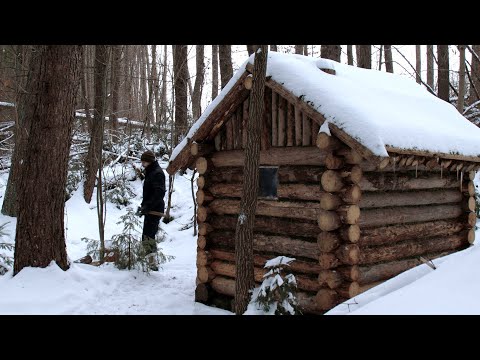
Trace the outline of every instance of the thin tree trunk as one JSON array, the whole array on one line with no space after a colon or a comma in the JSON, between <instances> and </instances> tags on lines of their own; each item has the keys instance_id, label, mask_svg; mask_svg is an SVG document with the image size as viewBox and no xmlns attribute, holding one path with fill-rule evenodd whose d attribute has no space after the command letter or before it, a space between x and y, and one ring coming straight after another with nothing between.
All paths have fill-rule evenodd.
<instances>
[{"instance_id":1,"label":"thin tree trunk","mask_svg":"<svg viewBox=\"0 0 480 360\"><path fill-rule=\"evenodd\" d=\"M201 106L201 102L204 80L204 70L205 66L204 61L204 45L196 45L196 75L194 88L192 96L192 106L193 120L196 121L200 116L202 112Z\"/></svg>"},{"instance_id":2,"label":"thin tree trunk","mask_svg":"<svg viewBox=\"0 0 480 360\"><path fill-rule=\"evenodd\" d=\"M416 45L416 82L420 84L422 84L421 75L421 45Z\"/></svg>"},{"instance_id":3,"label":"thin tree trunk","mask_svg":"<svg viewBox=\"0 0 480 360\"><path fill-rule=\"evenodd\" d=\"M151 45L152 57L153 80L154 88L154 94L155 112L155 116L154 123L159 123L161 115L160 114L161 110L160 109L159 86L159 71L157 68L157 46L155 45Z\"/></svg>"},{"instance_id":4,"label":"thin tree trunk","mask_svg":"<svg viewBox=\"0 0 480 360\"><path fill-rule=\"evenodd\" d=\"M341 50L341 46L339 45L321 45L321 57L324 58L334 60L338 62L340 62ZM353 59L352 62L353 64Z\"/></svg>"},{"instance_id":5,"label":"thin tree trunk","mask_svg":"<svg viewBox=\"0 0 480 360\"><path fill-rule=\"evenodd\" d=\"M303 52L304 56L308 56L308 45L304 45L304 51Z\"/></svg>"},{"instance_id":6,"label":"thin tree trunk","mask_svg":"<svg viewBox=\"0 0 480 360\"><path fill-rule=\"evenodd\" d=\"M431 87L431 89L434 89L434 70L433 49L433 45L427 45L427 85Z\"/></svg>"},{"instance_id":7,"label":"thin tree trunk","mask_svg":"<svg viewBox=\"0 0 480 360\"><path fill-rule=\"evenodd\" d=\"M84 48L82 52L81 70L82 74L81 79L81 89L84 102L85 113L86 119L85 117L84 125L87 125L89 133L91 130L92 124L92 120L90 116L90 109L87 83L86 62L86 55L87 51L86 49L87 45L84 45ZM84 126L84 130L86 130L85 128Z\"/></svg>"},{"instance_id":8,"label":"thin tree trunk","mask_svg":"<svg viewBox=\"0 0 480 360\"><path fill-rule=\"evenodd\" d=\"M303 55L304 49L303 45L295 45L295 54L298 54Z\"/></svg>"},{"instance_id":9,"label":"thin tree trunk","mask_svg":"<svg viewBox=\"0 0 480 360\"><path fill-rule=\"evenodd\" d=\"M218 45L212 45L212 100L214 100L218 95Z\"/></svg>"},{"instance_id":10,"label":"thin tree trunk","mask_svg":"<svg viewBox=\"0 0 480 360\"><path fill-rule=\"evenodd\" d=\"M268 45L260 45L261 51L255 53L253 77L253 85L250 97L249 115L249 120L247 126L247 141L245 151L244 178L240 210L235 235L235 256L236 270L235 293L235 314L244 314L251 297L249 293L254 284L253 241L253 229L255 221L255 215L257 203L257 197L259 170L259 161L262 126L262 121L264 109L264 93L266 70L268 54Z\"/></svg>"},{"instance_id":11,"label":"thin tree trunk","mask_svg":"<svg viewBox=\"0 0 480 360\"><path fill-rule=\"evenodd\" d=\"M120 77L120 69L122 50L122 45L114 45L112 49L112 61L111 72L112 96L111 94L112 102L112 112L109 119L113 129L118 129L118 120L117 115L119 108L119 99Z\"/></svg>"},{"instance_id":12,"label":"thin tree trunk","mask_svg":"<svg viewBox=\"0 0 480 360\"><path fill-rule=\"evenodd\" d=\"M385 61L386 72L393 73L393 60L392 56L391 45L384 45Z\"/></svg>"},{"instance_id":13,"label":"thin tree trunk","mask_svg":"<svg viewBox=\"0 0 480 360\"><path fill-rule=\"evenodd\" d=\"M378 66L379 71L381 71L382 63L383 47L383 45L380 45L379 53L379 57Z\"/></svg>"},{"instance_id":14,"label":"thin tree trunk","mask_svg":"<svg viewBox=\"0 0 480 360\"><path fill-rule=\"evenodd\" d=\"M68 158L73 128L76 97L80 78L81 46L38 46L35 60L26 85L27 94L20 105L22 107L21 116L29 126L30 140L27 145L20 178L18 195L19 207L15 241L14 276L25 267L46 267L53 261L65 271L69 267L66 250L64 228L65 189L67 177ZM46 162L45 159L54 159Z\"/></svg>"},{"instance_id":15,"label":"thin tree trunk","mask_svg":"<svg viewBox=\"0 0 480 360\"><path fill-rule=\"evenodd\" d=\"M254 45L246 45L248 54L249 56L253 54L254 52Z\"/></svg>"},{"instance_id":16,"label":"thin tree trunk","mask_svg":"<svg viewBox=\"0 0 480 360\"><path fill-rule=\"evenodd\" d=\"M448 45L437 45L438 77L438 96L445 101L449 102L449 54Z\"/></svg>"},{"instance_id":17,"label":"thin tree trunk","mask_svg":"<svg viewBox=\"0 0 480 360\"><path fill-rule=\"evenodd\" d=\"M463 114L464 105L465 89L465 45L459 45L458 47L460 54L459 75L459 83L457 109L460 113L461 114Z\"/></svg>"},{"instance_id":18,"label":"thin tree trunk","mask_svg":"<svg viewBox=\"0 0 480 360\"><path fill-rule=\"evenodd\" d=\"M233 70L231 54L231 45L219 45L219 62L220 68L221 86L222 90L233 76Z\"/></svg>"},{"instance_id":19,"label":"thin tree trunk","mask_svg":"<svg viewBox=\"0 0 480 360\"><path fill-rule=\"evenodd\" d=\"M471 70L471 74L472 82L477 91L480 92L480 62L476 56L480 57L480 45L473 45L472 48L471 48L474 54L472 54ZM470 98L469 103L471 104L480 99L475 93L476 92L470 92ZM476 54L477 56L474 55Z\"/></svg>"},{"instance_id":20,"label":"thin tree trunk","mask_svg":"<svg viewBox=\"0 0 480 360\"><path fill-rule=\"evenodd\" d=\"M348 65L353 65L353 46L351 45L347 45L347 53Z\"/></svg>"},{"instance_id":21,"label":"thin tree trunk","mask_svg":"<svg viewBox=\"0 0 480 360\"><path fill-rule=\"evenodd\" d=\"M164 54L162 70L162 79L161 102L161 125L162 127L166 127L167 123L167 75L168 63L167 52L168 48L167 45L164 45Z\"/></svg>"},{"instance_id":22,"label":"thin tree trunk","mask_svg":"<svg viewBox=\"0 0 480 360\"><path fill-rule=\"evenodd\" d=\"M371 65L372 63L371 59L372 55L371 50L371 45L356 45L357 61L357 66L362 68L371 69Z\"/></svg>"},{"instance_id":23,"label":"thin tree trunk","mask_svg":"<svg viewBox=\"0 0 480 360\"><path fill-rule=\"evenodd\" d=\"M278 45L270 45L270 51L274 51L277 52L278 51L277 46Z\"/></svg>"},{"instance_id":24,"label":"thin tree trunk","mask_svg":"<svg viewBox=\"0 0 480 360\"><path fill-rule=\"evenodd\" d=\"M187 45L173 45L173 55L174 77L175 107L175 146L179 143L186 134L187 128L187 103L188 99L187 94L187 84L188 80L187 63Z\"/></svg>"}]
</instances>

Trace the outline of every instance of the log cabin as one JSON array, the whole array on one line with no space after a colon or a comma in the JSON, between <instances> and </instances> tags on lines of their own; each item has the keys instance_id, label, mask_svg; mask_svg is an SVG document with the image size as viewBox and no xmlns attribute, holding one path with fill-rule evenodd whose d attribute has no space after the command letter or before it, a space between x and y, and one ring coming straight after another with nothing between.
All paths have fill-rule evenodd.
<instances>
[{"instance_id":1,"label":"log cabin","mask_svg":"<svg viewBox=\"0 0 480 360\"><path fill-rule=\"evenodd\" d=\"M260 182L254 232L255 282L261 283L266 261L281 254L296 258L290 269L297 279L299 304L305 314L322 314L337 305L425 261L464 249L474 243L476 223L474 177L480 166L480 130L457 112L453 106L430 94L413 80L399 75L358 68L323 59L270 52L267 70L260 158ZM214 101L208 107L173 152L167 170L170 175L188 168L198 171L196 202L198 206L197 273L195 298L198 302L230 309L235 287L234 236L242 189L246 125L249 120L249 96L252 86L253 54L240 68Z\"/></svg>"}]
</instances>

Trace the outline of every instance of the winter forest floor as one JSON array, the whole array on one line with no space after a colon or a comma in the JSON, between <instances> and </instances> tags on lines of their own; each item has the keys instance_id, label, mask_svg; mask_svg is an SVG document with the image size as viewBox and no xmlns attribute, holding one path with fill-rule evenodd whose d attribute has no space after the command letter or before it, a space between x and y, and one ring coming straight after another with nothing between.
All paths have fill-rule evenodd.
<instances>
[{"instance_id":1,"label":"winter forest floor","mask_svg":"<svg viewBox=\"0 0 480 360\"><path fill-rule=\"evenodd\" d=\"M163 265L159 272L144 273L136 270L118 270L111 262L99 267L74 263L66 273L53 264L46 268L26 268L13 278L11 270L0 278L0 314L144 314L224 315L233 313L194 302L196 270L196 239L193 235L193 228L186 228L193 218L193 208L191 190L191 171L184 175L175 175L172 213L174 220L167 224L160 223L167 237L160 245L163 252L176 258ZM330 310L327 314L480 314L480 282L480 248L473 246L466 250L435 260L436 271L424 264L405 272L390 280ZM81 185L66 203L65 219L67 252L71 262L84 256L87 251L83 237L98 238L97 214L94 193L91 204L84 203ZM106 240L121 232L122 224L117 224L121 215L126 213L126 207L117 208L113 203L107 203ZM4 228L5 234L0 241L14 244L16 219L0 214L0 225L9 222ZM134 210L141 203L142 182L138 179L130 184L136 195L130 205ZM0 195L3 199L8 173L2 173L0 177ZM13 252L2 250L5 255L13 256ZM167 164L164 160L161 165L164 169ZM476 237L480 239L480 229Z\"/></svg>"}]
</instances>

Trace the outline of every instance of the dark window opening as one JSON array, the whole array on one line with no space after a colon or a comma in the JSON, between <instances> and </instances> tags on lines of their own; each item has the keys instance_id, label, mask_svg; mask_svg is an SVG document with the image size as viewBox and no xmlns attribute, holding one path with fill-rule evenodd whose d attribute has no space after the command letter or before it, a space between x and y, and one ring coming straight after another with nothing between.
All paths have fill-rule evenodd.
<instances>
[{"instance_id":1,"label":"dark window opening","mask_svg":"<svg viewBox=\"0 0 480 360\"><path fill-rule=\"evenodd\" d=\"M278 167L262 166L259 170L259 191L258 196L264 198L273 199L277 199L278 174Z\"/></svg>"}]
</instances>

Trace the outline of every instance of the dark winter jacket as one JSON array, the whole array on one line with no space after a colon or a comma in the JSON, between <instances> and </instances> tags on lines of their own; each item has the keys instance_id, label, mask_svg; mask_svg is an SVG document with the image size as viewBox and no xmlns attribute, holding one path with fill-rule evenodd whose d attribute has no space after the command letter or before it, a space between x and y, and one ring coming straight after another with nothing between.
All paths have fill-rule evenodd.
<instances>
[{"instance_id":1,"label":"dark winter jacket","mask_svg":"<svg viewBox=\"0 0 480 360\"><path fill-rule=\"evenodd\" d=\"M152 211L164 212L165 178L164 172L156 160L145 168L145 177L143 187L143 199L141 204L143 213L148 213L148 211Z\"/></svg>"}]
</instances>

